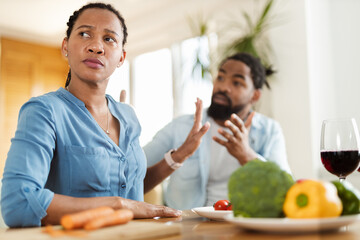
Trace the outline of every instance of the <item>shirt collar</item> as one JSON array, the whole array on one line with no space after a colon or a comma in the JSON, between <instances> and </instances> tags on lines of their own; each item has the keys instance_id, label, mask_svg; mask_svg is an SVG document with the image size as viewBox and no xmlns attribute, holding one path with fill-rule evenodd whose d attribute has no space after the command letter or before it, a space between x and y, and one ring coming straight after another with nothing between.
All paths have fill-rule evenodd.
<instances>
[{"instance_id":1,"label":"shirt collar","mask_svg":"<svg viewBox=\"0 0 360 240\"><path fill-rule=\"evenodd\" d=\"M85 103L83 102L77 98L75 96L65 89L61 87L62 88L59 88L58 92L67 99L72 102L81 107L85 107Z\"/></svg>"}]
</instances>

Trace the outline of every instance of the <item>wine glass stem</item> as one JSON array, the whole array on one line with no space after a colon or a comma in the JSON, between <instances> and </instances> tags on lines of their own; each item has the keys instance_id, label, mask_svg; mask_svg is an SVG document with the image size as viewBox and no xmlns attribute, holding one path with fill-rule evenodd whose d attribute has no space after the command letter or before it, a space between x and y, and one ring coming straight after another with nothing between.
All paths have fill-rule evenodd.
<instances>
[{"instance_id":1,"label":"wine glass stem","mask_svg":"<svg viewBox=\"0 0 360 240\"><path fill-rule=\"evenodd\" d=\"M345 177L340 177L342 178L339 178L340 183L343 183L345 181Z\"/></svg>"}]
</instances>

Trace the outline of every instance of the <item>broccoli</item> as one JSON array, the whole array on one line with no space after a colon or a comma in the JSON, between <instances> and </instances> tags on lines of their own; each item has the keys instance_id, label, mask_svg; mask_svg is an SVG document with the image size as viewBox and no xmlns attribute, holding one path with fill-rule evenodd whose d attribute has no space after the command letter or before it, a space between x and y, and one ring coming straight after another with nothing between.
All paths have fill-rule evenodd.
<instances>
[{"instance_id":1,"label":"broccoli","mask_svg":"<svg viewBox=\"0 0 360 240\"><path fill-rule=\"evenodd\" d=\"M278 164L271 162L266 162L256 159L249 162L235 171L231 176L228 183L228 187L229 199L233 206L233 210L234 216L252 217L259 218L269 218L284 217L283 209L283 205L287 191L294 183L292 176L279 168Z\"/></svg>"}]
</instances>

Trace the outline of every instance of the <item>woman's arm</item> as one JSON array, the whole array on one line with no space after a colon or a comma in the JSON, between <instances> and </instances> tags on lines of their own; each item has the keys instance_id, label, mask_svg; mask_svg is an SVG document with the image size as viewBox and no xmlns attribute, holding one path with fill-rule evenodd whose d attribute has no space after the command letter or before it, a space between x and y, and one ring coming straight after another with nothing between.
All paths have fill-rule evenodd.
<instances>
[{"instance_id":1,"label":"woman's arm","mask_svg":"<svg viewBox=\"0 0 360 240\"><path fill-rule=\"evenodd\" d=\"M22 227L39 226L42 218L46 215L46 210L52 199L54 194L50 190L43 188L47 180L55 148L55 142L56 136L55 131L55 127L52 114L45 102L39 98L35 98L30 100L22 106L19 115L17 129L7 156L2 182L1 204L2 215L6 224L10 227Z\"/></svg>"},{"instance_id":2,"label":"woman's arm","mask_svg":"<svg viewBox=\"0 0 360 240\"><path fill-rule=\"evenodd\" d=\"M126 199L119 197L101 197L81 198L77 198L63 195L55 194L52 201L49 206L47 210L47 215L42 219L41 224L44 225L51 224L55 225L59 224L61 218L64 214L68 214L102 206L108 206L114 209L118 209L125 208L132 210L135 218L142 218L165 217L177 217L181 215L181 211L170 208L163 206L159 206L137 201Z\"/></svg>"}]
</instances>

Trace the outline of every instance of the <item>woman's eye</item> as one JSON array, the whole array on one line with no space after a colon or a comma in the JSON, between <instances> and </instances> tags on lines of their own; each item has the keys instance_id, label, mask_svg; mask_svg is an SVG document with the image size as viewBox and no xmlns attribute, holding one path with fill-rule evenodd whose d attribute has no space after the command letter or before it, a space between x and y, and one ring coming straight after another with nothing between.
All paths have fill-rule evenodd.
<instances>
[{"instance_id":1,"label":"woman's eye","mask_svg":"<svg viewBox=\"0 0 360 240\"><path fill-rule=\"evenodd\" d=\"M90 35L88 33L84 32L80 32L80 36L85 37L90 37Z\"/></svg>"},{"instance_id":2,"label":"woman's eye","mask_svg":"<svg viewBox=\"0 0 360 240\"><path fill-rule=\"evenodd\" d=\"M217 81L223 81L223 77L221 76L217 76Z\"/></svg>"},{"instance_id":3,"label":"woman's eye","mask_svg":"<svg viewBox=\"0 0 360 240\"><path fill-rule=\"evenodd\" d=\"M116 43L116 40L114 38L110 37L106 37L105 40L106 42L115 43Z\"/></svg>"}]
</instances>

